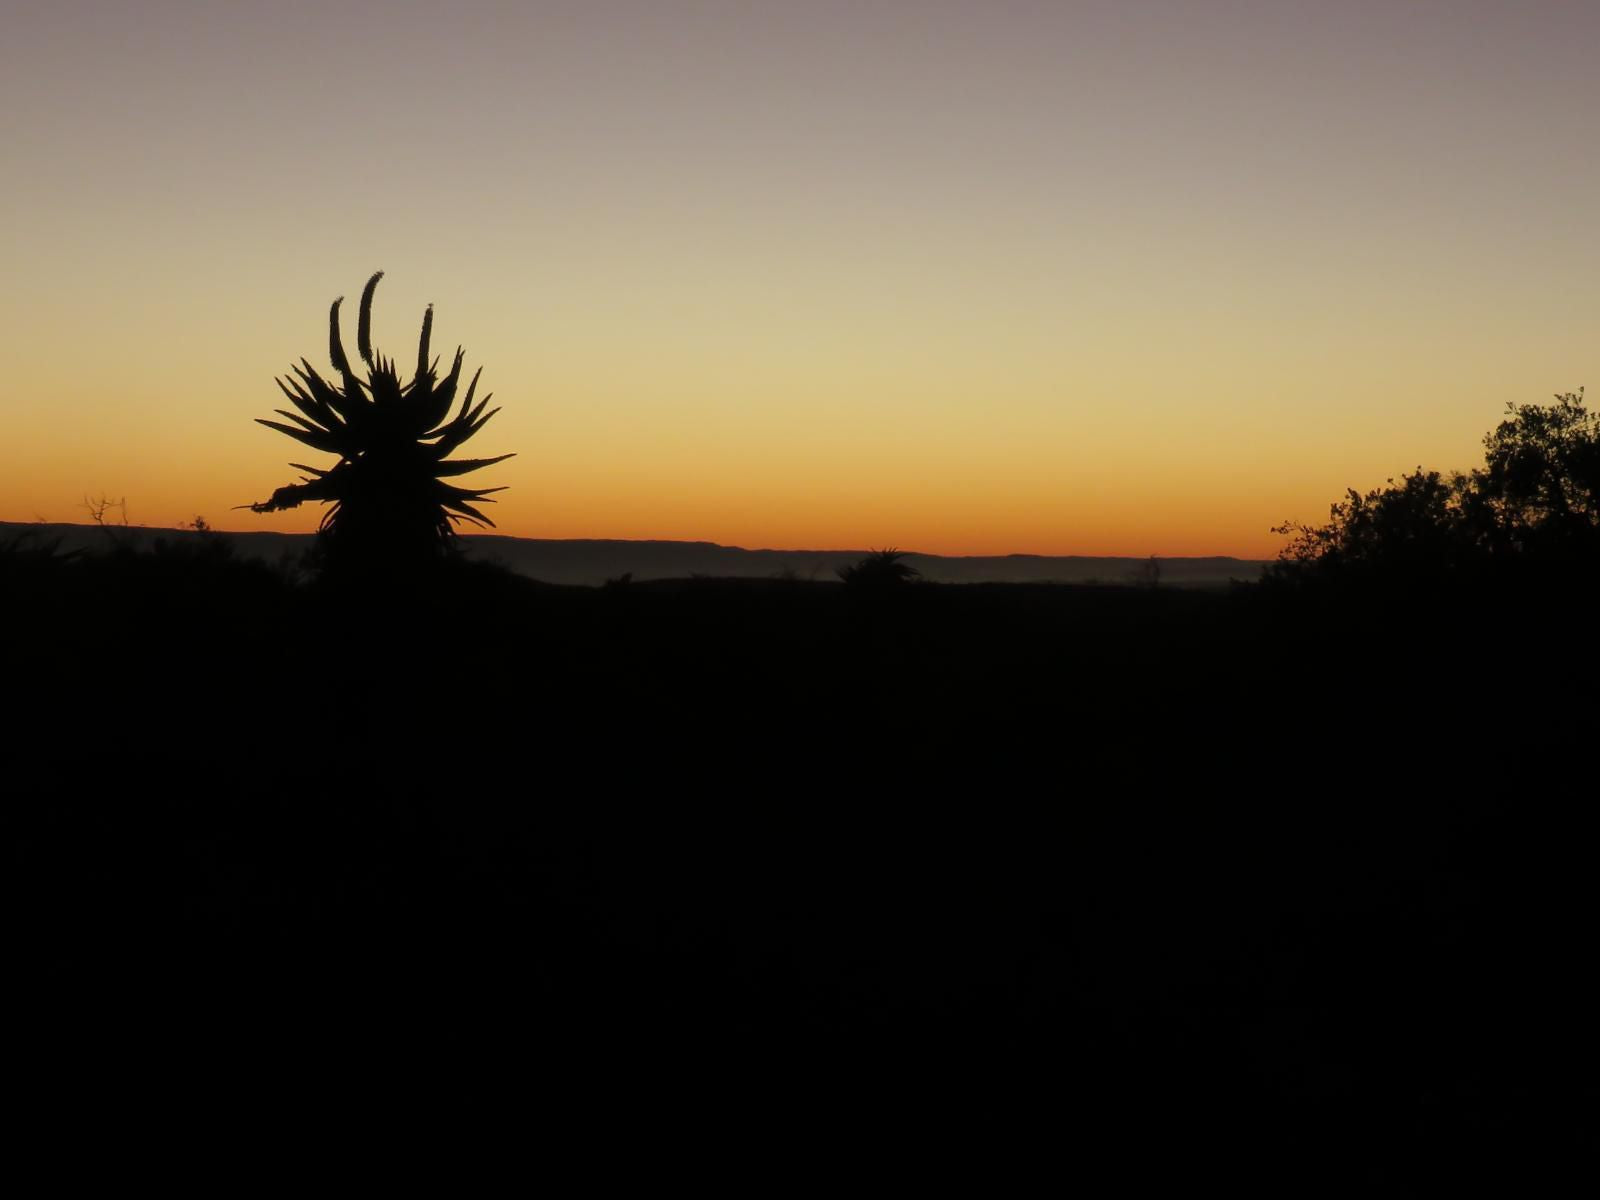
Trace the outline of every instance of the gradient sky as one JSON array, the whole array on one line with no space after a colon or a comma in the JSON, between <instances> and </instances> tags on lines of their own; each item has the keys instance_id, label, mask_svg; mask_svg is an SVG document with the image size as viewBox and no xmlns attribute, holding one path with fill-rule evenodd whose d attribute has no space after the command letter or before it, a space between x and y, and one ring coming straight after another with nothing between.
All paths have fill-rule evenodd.
<instances>
[{"instance_id":1,"label":"gradient sky","mask_svg":"<svg viewBox=\"0 0 1600 1200\"><path fill-rule=\"evenodd\" d=\"M312 529L318 509L266 517L230 510L296 478L286 461L324 459L253 422L284 404L271 380L301 355L326 364L326 307L381 267L374 340L406 363L426 304L436 303L435 347L463 346L504 409L469 447L520 456L474 478L511 487L493 513L505 533L538 537L682 538L781 548L895 545L934 553L1276 554L1282 519L1321 520L1346 486L1369 488L1413 466L1470 467L1505 406L1600 382L1600 4L1587 0L1176 0L449 3L6 2L0 49L0 319L10 364L1 387L0 520L85 520L84 495L125 496L133 523L167 526L200 515L223 529Z\"/></svg>"}]
</instances>

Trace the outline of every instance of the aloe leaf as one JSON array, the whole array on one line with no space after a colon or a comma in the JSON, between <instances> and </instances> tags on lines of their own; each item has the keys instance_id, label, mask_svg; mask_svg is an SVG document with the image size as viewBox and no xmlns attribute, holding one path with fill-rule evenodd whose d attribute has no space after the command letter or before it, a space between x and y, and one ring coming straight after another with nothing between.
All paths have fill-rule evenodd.
<instances>
[{"instance_id":1,"label":"aloe leaf","mask_svg":"<svg viewBox=\"0 0 1600 1200\"><path fill-rule=\"evenodd\" d=\"M339 325L339 310L343 299L342 295L332 303L329 314L330 332L330 360L337 371L344 375L350 375L350 367L342 343Z\"/></svg>"},{"instance_id":2,"label":"aloe leaf","mask_svg":"<svg viewBox=\"0 0 1600 1200\"><path fill-rule=\"evenodd\" d=\"M372 395L372 403L380 408L391 407L398 403L403 394L398 378L390 371L385 369L385 364L380 364L371 371L368 385Z\"/></svg>"},{"instance_id":3,"label":"aloe leaf","mask_svg":"<svg viewBox=\"0 0 1600 1200\"><path fill-rule=\"evenodd\" d=\"M489 458L455 460L440 463L433 468L434 475L441 478L456 476L489 466L515 456L515 452Z\"/></svg>"},{"instance_id":4,"label":"aloe leaf","mask_svg":"<svg viewBox=\"0 0 1600 1200\"><path fill-rule=\"evenodd\" d=\"M257 418L257 422L294 438L314 448L329 453L344 456L335 436L325 432L303 430L276 422Z\"/></svg>"},{"instance_id":5,"label":"aloe leaf","mask_svg":"<svg viewBox=\"0 0 1600 1200\"><path fill-rule=\"evenodd\" d=\"M465 420L472 403L473 396L482 368L480 367L475 373L470 383L460 411L451 425L456 425ZM441 432L451 427L447 426L434 432ZM434 436L430 434L424 436Z\"/></svg>"},{"instance_id":6,"label":"aloe leaf","mask_svg":"<svg viewBox=\"0 0 1600 1200\"><path fill-rule=\"evenodd\" d=\"M446 508L462 514L479 525L494 526L493 521L464 500L446 499L441 502Z\"/></svg>"},{"instance_id":7,"label":"aloe leaf","mask_svg":"<svg viewBox=\"0 0 1600 1200\"><path fill-rule=\"evenodd\" d=\"M304 414L322 427L331 428L337 419L334 415L327 411L323 405L298 385L292 388L281 379L275 377L274 381L287 398Z\"/></svg>"},{"instance_id":8,"label":"aloe leaf","mask_svg":"<svg viewBox=\"0 0 1600 1200\"><path fill-rule=\"evenodd\" d=\"M450 364L450 373L440 380L427 397L418 397L418 417L415 422L418 429L431 429L450 414L450 406L456 396L456 389L461 381L461 350L456 350L456 362ZM429 437L429 434L419 434L418 437Z\"/></svg>"},{"instance_id":9,"label":"aloe leaf","mask_svg":"<svg viewBox=\"0 0 1600 1200\"><path fill-rule=\"evenodd\" d=\"M491 494L498 491L509 490L504 485L490 488L476 489L470 489L460 488L450 484L438 483L436 487L439 494L459 499L480 500L487 503L494 503L495 501L484 499Z\"/></svg>"},{"instance_id":10,"label":"aloe leaf","mask_svg":"<svg viewBox=\"0 0 1600 1200\"><path fill-rule=\"evenodd\" d=\"M426 308L420 335L416 374L416 379L422 379L428 377L429 346L431 335L433 319L433 307L430 303Z\"/></svg>"},{"instance_id":11,"label":"aloe leaf","mask_svg":"<svg viewBox=\"0 0 1600 1200\"><path fill-rule=\"evenodd\" d=\"M420 413L418 424L422 429L432 430L448 415L458 385L463 359L462 351L458 348L450 374L434 388L430 398L426 403L426 410ZM424 438L434 436L432 432L419 435Z\"/></svg>"},{"instance_id":12,"label":"aloe leaf","mask_svg":"<svg viewBox=\"0 0 1600 1200\"><path fill-rule=\"evenodd\" d=\"M292 368L302 381L312 396L328 407L330 411L344 418L345 422L353 422L359 419L361 411L360 402L364 399L358 390L354 403L337 388L322 378L310 363L302 359L303 369L299 366Z\"/></svg>"},{"instance_id":13,"label":"aloe leaf","mask_svg":"<svg viewBox=\"0 0 1600 1200\"><path fill-rule=\"evenodd\" d=\"M385 272L378 271L368 281L363 291L360 304L358 326L358 350L363 361L367 362L369 366L374 365L373 352L371 342L371 306L376 287Z\"/></svg>"},{"instance_id":14,"label":"aloe leaf","mask_svg":"<svg viewBox=\"0 0 1600 1200\"><path fill-rule=\"evenodd\" d=\"M314 433L331 433L334 432L287 410L275 409L276 413L294 422L303 428Z\"/></svg>"},{"instance_id":15,"label":"aloe leaf","mask_svg":"<svg viewBox=\"0 0 1600 1200\"><path fill-rule=\"evenodd\" d=\"M472 434L473 426L459 419L447 426L443 435L428 447L434 458L442 461Z\"/></svg>"},{"instance_id":16,"label":"aloe leaf","mask_svg":"<svg viewBox=\"0 0 1600 1200\"><path fill-rule=\"evenodd\" d=\"M493 409L486 415L482 415L484 406L493 398L491 392L467 415L458 419L447 426L442 437L434 445L436 457L442 458L457 446L475 434L500 408Z\"/></svg>"},{"instance_id":17,"label":"aloe leaf","mask_svg":"<svg viewBox=\"0 0 1600 1200\"><path fill-rule=\"evenodd\" d=\"M471 424L471 425L461 440L464 441L473 436L487 424L501 409L496 407Z\"/></svg>"}]
</instances>

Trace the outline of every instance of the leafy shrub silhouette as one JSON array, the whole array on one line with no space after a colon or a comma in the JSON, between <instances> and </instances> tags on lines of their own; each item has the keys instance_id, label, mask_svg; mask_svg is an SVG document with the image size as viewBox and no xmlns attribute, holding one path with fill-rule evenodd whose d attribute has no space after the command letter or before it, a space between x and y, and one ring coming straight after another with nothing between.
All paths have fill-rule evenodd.
<instances>
[{"instance_id":1,"label":"leafy shrub silhouette","mask_svg":"<svg viewBox=\"0 0 1600 1200\"><path fill-rule=\"evenodd\" d=\"M438 359L429 360L432 306L424 313L413 380L402 385L394 361L374 351L371 340L371 303L381 271L369 278L360 301L357 350L369 369L364 381L352 369L342 344L339 321L340 297L330 308L330 359L341 383L328 382L303 357L290 378L274 380L298 411L274 410L292 424L258 418L258 422L339 459L329 470L291 462L308 476L301 482L276 489L269 500L247 506L260 514L293 508L308 500L331 504L320 525L324 567L331 569L409 569L439 560L451 543L455 523L494 524L475 506L503 488L465 489L444 481L513 456L452 460L447 457L500 410L484 411L491 397L472 403L481 369L473 375L456 416L448 420L461 376L464 354L458 346L450 373L441 380L437 374Z\"/></svg>"},{"instance_id":2,"label":"leafy shrub silhouette","mask_svg":"<svg viewBox=\"0 0 1600 1200\"><path fill-rule=\"evenodd\" d=\"M854 564L838 568L836 574L848 585L860 588L876 588L894 587L909 583L920 575L917 569L902 561L906 553L892 548L884 548L870 553Z\"/></svg>"},{"instance_id":3,"label":"leafy shrub silhouette","mask_svg":"<svg viewBox=\"0 0 1600 1200\"><path fill-rule=\"evenodd\" d=\"M1330 522L1319 526L1287 521L1272 531L1292 537L1276 564L1278 577L1349 571L1424 574L1467 570L1514 562L1593 569L1600 564L1600 417L1586 409L1581 391L1556 395L1552 405L1507 405L1507 417L1485 437L1485 465L1468 472L1442 473L1421 468L1364 495L1351 488L1330 510Z\"/></svg>"},{"instance_id":4,"label":"leafy shrub silhouette","mask_svg":"<svg viewBox=\"0 0 1600 1200\"><path fill-rule=\"evenodd\" d=\"M1600 526L1600 416L1585 409L1582 389L1575 393L1557 394L1555 405L1507 405L1507 418L1485 438L1486 467L1474 474L1475 502L1486 510L1477 518L1488 523L1501 549L1594 552Z\"/></svg>"},{"instance_id":5,"label":"leafy shrub silhouette","mask_svg":"<svg viewBox=\"0 0 1600 1200\"><path fill-rule=\"evenodd\" d=\"M1315 564L1327 569L1353 565L1377 566L1416 563L1441 565L1476 551L1464 514L1469 478L1458 474L1447 476L1418 467L1415 472L1365 494L1349 488L1345 499L1330 506L1330 522L1319 527L1289 522L1274 528L1273 532L1294 537L1279 557L1281 561L1304 566Z\"/></svg>"}]
</instances>

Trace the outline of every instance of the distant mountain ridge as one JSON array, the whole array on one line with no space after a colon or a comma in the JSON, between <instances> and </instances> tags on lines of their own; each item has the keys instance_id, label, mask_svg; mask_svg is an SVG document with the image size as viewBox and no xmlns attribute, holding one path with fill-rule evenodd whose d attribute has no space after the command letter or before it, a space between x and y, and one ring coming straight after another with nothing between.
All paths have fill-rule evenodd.
<instances>
[{"instance_id":1,"label":"distant mountain ridge","mask_svg":"<svg viewBox=\"0 0 1600 1200\"><path fill-rule=\"evenodd\" d=\"M471 557L498 562L523 575L549 583L594 586L627 574L636 580L689 577L835 579L835 570L870 553L865 549L811 550L748 549L698 541L575 539L533 539L471 533L460 538ZM1266 562L1225 556L1153 558L1032 555L946 556L908 552L904 558L927 580L952 583L1036 582L1125 584L1157 581L1163 586L1222 587L1234 580L1258 580ZM22 535L58 542L63 550L92 549L111 545L114 538L136 548L150 548L158 538L177 543L205 536L226 539L241 556L275 562L296 557L311 545L313 534L215 531L203 534L187 529L159 529L135 526L0 522L0 542Z\"/></svg>"}]
</instances>

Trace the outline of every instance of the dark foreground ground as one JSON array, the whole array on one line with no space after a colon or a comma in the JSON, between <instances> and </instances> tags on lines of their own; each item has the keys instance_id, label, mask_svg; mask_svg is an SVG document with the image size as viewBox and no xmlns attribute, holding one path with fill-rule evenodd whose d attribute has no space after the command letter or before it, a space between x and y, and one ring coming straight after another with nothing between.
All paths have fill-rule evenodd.
<instances>
[{"instance_id":1,"label":"dark foreground ground","mask_svg":"<svg viewBox=\"0 0 1600 1200\"><path fill-rule=\"evenodd\" d=\"M712 1162L765 1143L770 1178L868 1149L939 1172L976 1157L988 1179L1042 1160L1067 1184L1106 1170L1125 1190L1153 1178L1402 1195L1555 1171L1590 1130L1596 1071L1594 801L1597 659L1591 589L1535 580L1218 592L1055 586L916 586L874 593L831 583L696 580L568 590L475 568L374 594L291 585L267 568L194 549L59 562L12 551L0 564L9 698L5 777L14 1044L58 1083L210 1074L213 1088L297 1083L304 1098L389 1078L436 1079L524 1126L636 1150L643 1127Z\"/></svg>"}]
</instances>

